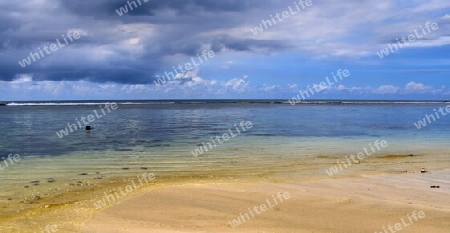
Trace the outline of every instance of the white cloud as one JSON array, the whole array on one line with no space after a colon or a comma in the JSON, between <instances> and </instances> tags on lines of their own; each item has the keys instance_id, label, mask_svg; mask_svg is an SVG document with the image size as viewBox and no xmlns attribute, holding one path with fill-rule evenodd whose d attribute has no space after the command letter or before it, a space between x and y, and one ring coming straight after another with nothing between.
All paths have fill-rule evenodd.
<instances>
[{"instance_id":1,"label":"white cloud","mask_svg":"<svg viewBox=\"0 0 450 233\"><path fill-rule=\"evenodd\" d=\"M346 89L344 85L339 85L337 88L337 90L341 91Z\"/></svg>"},{"instance_id":2,"label":"white cloud","mask_svg":"<svg viewBox=\"0 0 450 233\"><path fill-rule=\"evenodd\" d=\"M247 76L242 77L244 78L235 78L228 81L224 83L224 86L228 87L235 91L239 93L241 93L245 91L249 84L249 81Z\"/></svg>"},{"instance_id":3,"label":"white cloud","mask_svg":"<svg viewBox=\"0 0 450 233\"><path fill-rule=\"evenodd\" d=\"M259 89L264 92L269 92L279 90L281 88L283 88L279 85L269 85L265 84Z\"/></svg>"},{"instance_id":4,"label":"white cloud","mask_svg":"<svg viewBox=\"0 0 450 233\"><path fill-rule=\"evenodd\" d=\"M377 88L379 89L376 89L377 92L381 94L394 94L398 92L400 88L396 86L392 85L383 85L379 87Z\"/></svg>"},{"instance_id":5,"label":"white cloud","mask_svg":"<svg viewBox=\"0 0 450 233\"><path fill-rule=\"evenodd\" d=\"M101 84L84 81L32 81L31 77L26 75L20 76L12 81L0 81L0 88L2 91L3 100L7 100L9 95L14 100L36 100L53 98L56 99L110 99L114 98L133 99L162 99L197 98L220 98L224 96L236 98L289 98L297 94L299 84L277 85L271 84L255 85L251 85L250 78L246 76L239 78L233 78L226 81L220 82L213 79L206 79L198 76L196 70L185 74L169 82L164 85L158 86L151 84L134 84L136 85L108 83ZM317 97L322 98L339 95L347 96L364 95L368 96L385 95L411 95L432 94L430 95L443 96L450 95L450 90L443 86L436 88L417 82L411 81L402 88L397 86L388 84L377 87L361 87L357 86L347 87L342 84L331 87L321 92Z\"/></svg>"},{"instance_id":6,"label":"white cloud","mask_svg":"<svg viewBox=\"0 0 450 233\"><path fill-rule=\"evenodd\" d=\"M296 84L288 84L288 88L292 90L298 91L298 85Z\"/></svg>"},{"instance_id":7,"label":"white cloud","mask_svg":"<svg viewBox=\"0 0 450 233\"><path fill-rule=\"evenodd\" d=\"M9 83L14 84L18 84L30 82L33 80L32 76L31 76L27 74L21 74L23 75L18 75L14 80Z\"/></svg>"},{"instance_id":8,"label":"white cloud","mask_svg":"<svg viewBox=\"0 0 450 233\"><path fill-rule=\"evenodd\" d=\"M257 35L249 33L248 37L260 40L285 40L296 46L298 50L314 54L319 57L339 56L354 57L373 56L381 47L385 47L387 43L380 43L380 41L394 41L397 36L407 36L413 33L415 29L420 30L420 26L429 21L436 21L440 20L434 16L430 16L430 12L435 12L450 6L450 1L446 0L414 1L416 0L399 2L393 1L380 1L376 0L354 1L347 0L339 1L325 0L321 2L316 2L309 8L287 19ZM425 47L445 45L450 44L450 41L445 38L445 30L440 30L435 32L420 43L414 43L414 47ZM247 27L251 28L259 24L261 20L255 20L256 16L251 15L250 20L254 21ZM235 36L247 36L239 30L232 30ZM272 9L266 14L260 12L260 15L268 15L283 9ZM297 30L303 33L292 33ZM335 12L345 12L345 14L339 14Z\"/></svg>"},{"instance_id":9,"label":"white cloud","mask_svg":"<svg viewBox=\"0 0 450 233\"><path fill-rule=\"evenodd\" d=\"M410 83L407 83L405 89L408 90L428 90L433 88L431 86L427 86L421 83L412 82L408 82Z\"/></svg>"}]
</instances>

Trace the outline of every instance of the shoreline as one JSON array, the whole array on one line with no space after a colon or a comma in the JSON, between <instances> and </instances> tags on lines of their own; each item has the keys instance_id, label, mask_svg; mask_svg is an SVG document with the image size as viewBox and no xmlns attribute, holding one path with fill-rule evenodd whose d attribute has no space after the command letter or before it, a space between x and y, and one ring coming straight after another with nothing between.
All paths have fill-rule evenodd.
<instances>
[{"instance_id":1,"label":"shoreline","mask_svg":"<svg viewBox=\"0 0 450 233\"><path fill-rule=\"evenodd\" d=\"M342 171L338 175L331 177L325 174L325 170L334 163L336 159L342 156L315 156L304 158L272 158L272 167L267 166L267 161L262 165L254 164L248 168L248 163L244 162L221 169L216 167L200 169L195 171L171 171L155 173L156 177L153 185L146 186L130 194L114 203L96 211L93 202L103 195L105 191L125 187L130 181L131 175L125 175L106 177L97 184L90 186L82 186L79 190L41 198L33 201L33 208L6 218L0 219L0 225L14 229L18 227L30 230L50 224L55 224L49 221L60 215L65 217L59 217L61 225L58 227L66 232L77 232L88 219L109 209L118 206L134 197L173 187L204 185L208 186L225 185L232 187L242 185L271 185L293 183L300 183L347 180L369 175L396 174L402 174L406 170L420 174L421 167L425 167L431 171L446 171L448 160L445 155L420 155L416 156L380 154L360 164L356 167ZM139 173L134 171L134 175L143 173L143 170ZM30 221L37 224L30 224ZM149 170L144 172L153 172Z\"/></svg>"}]
</instances>

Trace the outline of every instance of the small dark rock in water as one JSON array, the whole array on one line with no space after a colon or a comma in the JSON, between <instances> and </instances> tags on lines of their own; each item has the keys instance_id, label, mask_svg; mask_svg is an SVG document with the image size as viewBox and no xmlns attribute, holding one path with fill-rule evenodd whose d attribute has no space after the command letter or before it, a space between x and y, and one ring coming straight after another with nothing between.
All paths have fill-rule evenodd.
<instances>
[{"instance_id":1,"label":"small dark rock in water","mask_svg":"<svg viewBox=\"0 0 450 233\"><path fill-rule=\"evenodd\" d=\"M51 178L47 179L48 184L49 183L52 183L56 181L54 180L56 179Z\"/></svg>"},{"instance_id":2,"label":"small dark rock in water","mask_svg":"<svg viewBox=\"0 0 450 233\"><path fill-rule=\"evenodd\" d=\"M121 168L124 170L129 170L129 168Z\"/></svg>"},{"instance_id":3,"label":"small dark rock in water","mask_svg":"<svg viewBox=\"0 0 450 233\"><path fill-rule=\"evenodd\" d=\"M149 168L145 167L142 167L139 169L143 170L147 170Z\"/></svg>"},{"instance_id":4,"label":"small dark rock in water","mask_svg":"<svg viewBox=\"0 0 450 233\"><path fill-rule=\"evenodd\" d=\"M29 186L24 186L24 188L29 188Z\"/></svg>"},{"instance_id":5,"label":"small dark rock in water","mask_svg":"<svg viewBox=\"0 0 450 233\"><path fill-rule=\"evenodd\" d=\"M86 131L90 131L92 129L91 126L86 126Z\"/></svg>"},{"instance_id":6,"label":"small dark rock in water","mask_svg":"<svg viewBox=\"0 0 450 233\"><path fill-rule=\"evenodd\" d=\"M36 184L40 183L40 181L33 181L31 182L30 183Z\"/></svg>"},{"instance_id":7,"label":"small dark rock in water","mask_svg":"<svg viewBox=\"0 0 450 233\"><path fill-rule=\"evenodd\" d=\"M87 173L82 173L78 175L84 176L89 174Z\"/></svg>"},{"instance_id":8,"label":"small dark rock in water","mask_svg":"<svg viewBox=\"0 0 450 233\"><path fill-rule=\"evenodd\" d=\"M440 186L429 186L432 188L440 188Z\"/></svg>"}]
</instances>

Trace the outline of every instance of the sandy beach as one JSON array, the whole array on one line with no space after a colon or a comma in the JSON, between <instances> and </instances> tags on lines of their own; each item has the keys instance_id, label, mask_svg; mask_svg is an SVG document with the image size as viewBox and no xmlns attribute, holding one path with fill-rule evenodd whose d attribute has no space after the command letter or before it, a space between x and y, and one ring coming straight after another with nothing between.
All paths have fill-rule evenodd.
<instances>
[{"instance_id":1,"label":"sandy beach","mask_svg":"<svg viewBox=\"0 0 450 233\"><path fill-rule=\"evenodd\" d=\"M404 232L449 232L450 226L450 187L450 175L449 170L431 174L410 174L365 176L360 178L332 179L316 181L273 184L204 184L200 185L190 184L167 187L138 195L96 214L82 227L81 232L149 232L150 228L152 232L375 232L384 232L383 228L398 223L404 218L402 225ZM233 229L228 223L241 213L248 212L247 207L257 206L266 203L266 199L279 192L290 192L291 198L245 222ZM415 211L423 211L426 217L412 223L406 218ZM439 184L441 189L430 189L431 184Z\"/></svg>"},{"instance_id":2,"label":"sandy beach","mask_svg":"<svg viewBox=\"0 0 450 233\"><path fill-rule=\"evenodd\" d=\"M334 176L327 175L325 171L338 156L320 156L298 159L280 159L276 166L268 166L261 170L244 163L226 171L214 170L204 172L200 175L194 172L177 173L178 178L173 180L173 174L156 175L154 182L97 210L94 203L100 199L105 191L127 186L127 181L111 183L100 188L88 188L75 194L60 205L44 206L3 221L9 232L35 232L53 224L58 224L58 232L190 232L383 232L391 225L395 232L395 224L405 232L438 232L447 233L450 228L450 171L447 166L448 160L445 155L424 156L394 155L379 155L362 163L349 168ZM289 198L275 204L274 200L278 193L289 193ZM253 208L264 204L268 207L264 211ZM417 218L421 210L426 217ZM421 173L422 167L427 167L427 173ZM233 220L239 220L239 224L232 226ZM417 219L412 218L414 212Z\"/></svg>"},{"instance_id":3,"label":"sandy beach","mask_svg":"<svg viewBox=\"0 0 450 233\"><path fill-rule=\"evenodd\" d=\"M44 227L57 226L59 232L172 232L385 232L390 232L389 227L397 233L396 227L404 232L450 232L450 173L448 156L444 150L439 150L414 154L387 154L379 153L341 170L331 176L326 171L335 166L337 160L342 161L345 155L294 156L292 149L276 152L272 147L274 155L261 157L236 155L226 159L206 158L179 160L178 163L208 164L194 169L166 170L157 164L171 164L164 160L140 159L139 163L129 166L119 175L95 169L89 170L74 170L69 172L77 175L76 181L69 173L67 182L62 180L25 189L41 189L39 196L25 196L25 201L21 198L3 201L11 214L2 216L0 224L5 232L46 232ZM68 171L63 164L71 165L63 160L52 160L53 164L59 161L61 171ZM66 187L74 187L64 192L58 191L62 183ZM148 184L141 175L154 173L154 177L147 176ZM53 194L46 189L56 190ZM71 186L72 182L80 185Z\"/></svg>"},{"instance_id":4,"label":"sandy beach","mask_svg":"<svg viewBox=\"0 0 450 233\"><path fill-rule=\"evenodd\" d=\"M117 190L130 184L131 178L117 177L102 180L94 186L82 187L75 192L34 201L35 208L1 220L2 226L9 232L37 232L49 225L58 224L58 232L222 232L382 232L396 225L406 232L449 232L450 226L450 172L447 155L378 155L330 177L325 171L340 156L318 156L298 158L279 158L269 161L273 166L250 164L244 160L226 169L216 168L212 170L157 173L154 181L143 187L124 196L116 194L117 199L99 209L94 205L112 190ZM289 193L289 198L277 202L273 202L278 193ZM415 220L420 212L426 217ZM233 220L238 220L239 224L232 226ZM426 174L420 171L426 167Z\"/></svg>"}]
</instances>

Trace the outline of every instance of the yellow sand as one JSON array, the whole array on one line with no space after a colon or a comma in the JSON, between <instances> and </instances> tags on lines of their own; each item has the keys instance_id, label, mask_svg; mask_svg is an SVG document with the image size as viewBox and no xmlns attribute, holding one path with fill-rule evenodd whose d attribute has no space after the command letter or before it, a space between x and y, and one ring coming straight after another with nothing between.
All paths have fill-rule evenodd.
<instances>
[{"instance_id":1,"label":"yellow sand","mask_svg":"<svg viewBox=\"0 0 450 233\"><path fill-rule=\"evenodd\" d=\"M414 211L423 211L427 215L398 232L450 232L450 160L447 155L401 156L388 156L385 155L371 158L332 177L328 176L325 172L339 157L321 156L302 158L275 158L263 165L240 163L226 169L219 167L201 171L156 174L155 184L137 191L99 211L93 209L92 201L97 200L104 191L100 188L79 193L79 201L39 211L28 212L26 216L15 217L0 223L7 230L2 232L35 232L49 224L58 224L61 232L240 232L384 232L383 228L399 223ZM278 192L289 192L291 197L278 205L244 222L235 228L230 227L229 222L239 217L239 213L248 213L250 208L263 204ZM126 182L118 182L102 188L125 187ZM430 173L420 173L421 167L426 167ZM431 185L439 185L440 189L430 189Z\"/></svg>"},{"instance_id":2,"label":"yellow sand","mask_svg":"<svg viewBox=\"0 0 450 233\"><path fill-rule=\"evenodd\" d=\"M407 214L411 215L414 210L425 212L425 217L404 228L404 232L450 232L450 172L442 172L435 174L426 174L380 175L357 178L321 180L320 181L271 184L189 184L162 188L136 196L94 215L82 228L81 232L151 232L200 232L376 232L382 232L384 227L400 223L403 217L408 225ZM238 217L239 213L249 213L247 208L266 203L266 199L277 193L288 191L292 197L273 208L250 219L233 229L227 222ZM430 184L439 184L441 189L430 189Z\"/></svg>"}]
</instances>

